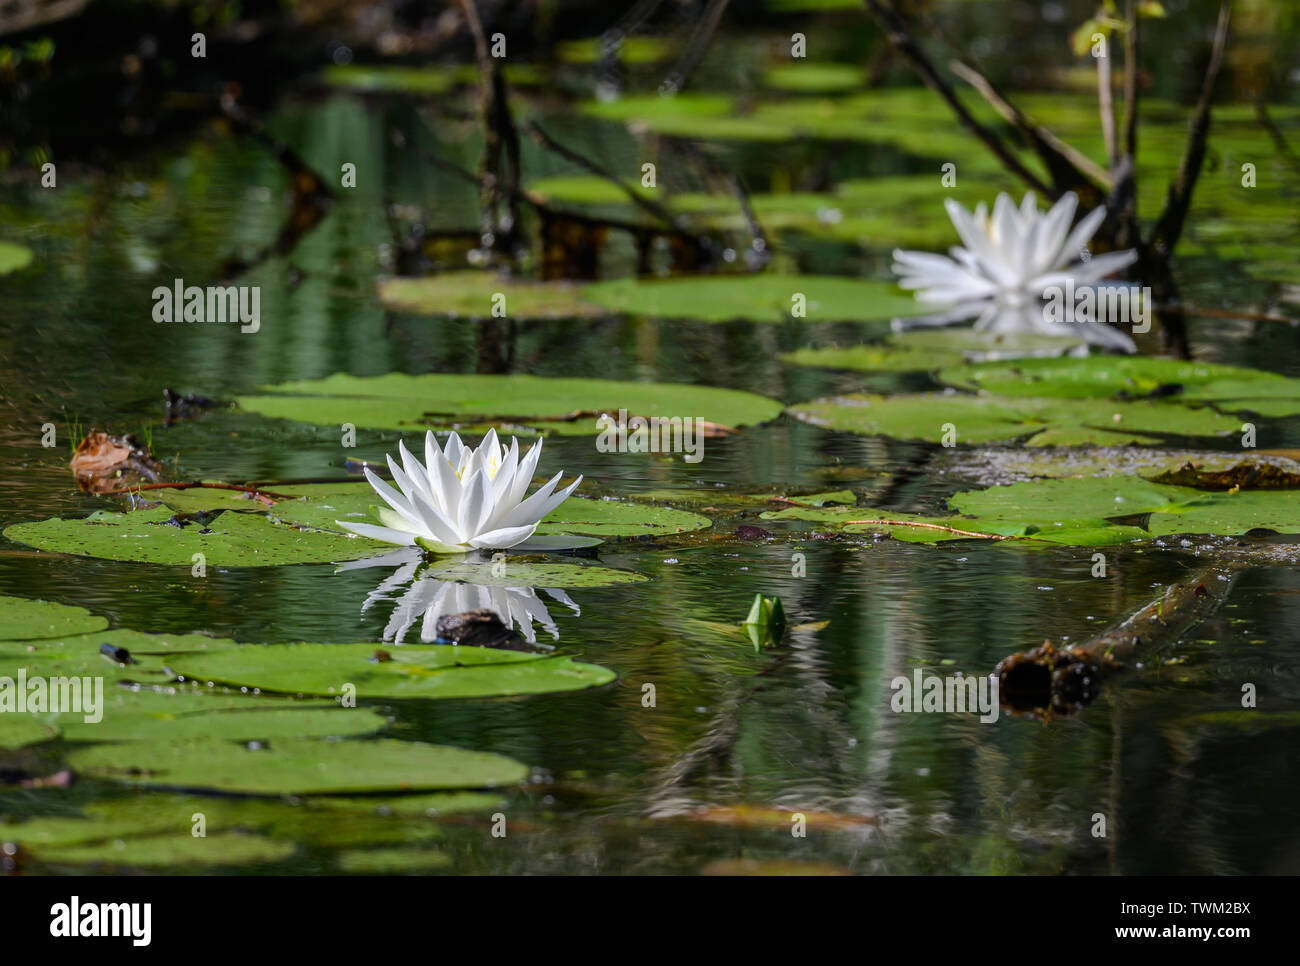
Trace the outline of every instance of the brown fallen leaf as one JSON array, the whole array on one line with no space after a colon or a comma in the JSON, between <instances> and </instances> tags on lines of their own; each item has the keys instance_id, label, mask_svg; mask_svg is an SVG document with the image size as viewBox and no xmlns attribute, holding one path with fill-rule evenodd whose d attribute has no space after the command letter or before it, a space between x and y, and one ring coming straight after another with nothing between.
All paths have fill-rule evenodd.
<instances>
[{"instance_id":1,"label":"brown fallen leaf","mask_svg":"<svg viewBox=\"0 0 1300 966\"><path fill-rule=\"evenodd\" d=\"M78 444L70 463L80 489L87 492L104 493L125 488L132 483L144 480L157 483L164 472L163 466L155 460L147 448L130 435L116 436L94 429Z\"/></svg>"},{"instance_id":2,"label":"brown fallen leaf","mask_svg":"<svg viewBox=\"0 0 1300 966\"><path fill-rule=\"evenodd\" d=\"M1155 483L1186 486L1209 491L1268 490L1300 488L1300 473L1291 472L1274 464L1243 461L1223 470L1208 470L1189 461L1176 470L1168 470L1148 478Z\"/></svg>"}]
</instances>

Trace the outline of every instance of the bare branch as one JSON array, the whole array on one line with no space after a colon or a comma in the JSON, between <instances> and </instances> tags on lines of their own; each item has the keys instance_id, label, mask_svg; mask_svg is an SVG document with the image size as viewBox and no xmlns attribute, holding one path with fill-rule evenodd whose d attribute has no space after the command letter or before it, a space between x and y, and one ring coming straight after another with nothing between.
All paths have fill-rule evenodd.
<instances>
[{"instance_id":1,"label":"bare branch","mask_svg":"<svg viewBox=\"0 0 1300 966\"><path fill-rule=\"evenodd\" d=\"M963 104L952 87L938 72L935 66L909 33L906 25L898 13L879 0L863 0L869 11L885 31L892 45L904 56L925 84L937 93L947 102L962 124L992 151L1008 170L1046 197L1054 196L1053 191L1015 156L995 133L980 123Z\"/></svg>"},{"instance_id":2,"label":"bare branch","mask_svg":"<svg viewBox=\"0 0 1300 966\"><path fill-rule=\"evenodd\" d=\"M556 153L571 163L575 164L618 187L626 194L631 202L645 211L658 220L678 231L684 230L680 219L664 206L642 195L616 175L585 156L559 143L534 121L528 124L528 130L532 137L542 146Z\"/></svg>"},{"instance_id":3,"label":"bare branch","mask_svg":"<svg viewBox=\"0 0 1300 966\"><path fill-rule=\"evenodd\" d=\"M1165 207L1148 240L1148 246L1161 256L1166 258L1172 255L1183 229L1193 192L1203 164L1210 125L1212 100L1227 41L1231 9L1231 0L1222 0L1209 62L1203 80L1200 95L1190 120L1188 138L1177 174L1170 186Z\"/></svg>"},{"instance_id":4,"label":"bare branch","mask_svg":"<svg viewBox=\"0 0 1300 966\"><path fill-rule=\"evenodd\" d=\"M1127 0L1126 12L1124 98L1124 153L1135 160L1137 148L1138 83L1139 67L1139 24L1136 7L1136 0Z\"/></svg>"},{"instance_id":5,"label":"bare branch","mask_svg":"<svg viewBox=\"0 0 1300 966\"><path fill-rule=\"evenodd\" d=\"M1039 124L1033 121L1007 100L988 78L967 62L959 59L949 63L952 71L968 83L989 102L1001 116L1028 136L1055 175L1058 169L1064 167L1076 178L1089 178L1108 191L1113 187L1113 178L1107 170Z\"/></svg>"},{"instance_id":6,"label":"bare branch","mask_svg":"<svg viewBox=\"0 0 1300 966\"><path fill-rule=\"evenodd\" d=\"M1113 171L1118 162L1118 151L1116 125L1115 121L1111 73L1110 43L1107 37L1104 55L1097 57L1099 111L1106 155L1110 166Z\"/></svg>"}]
</instances>

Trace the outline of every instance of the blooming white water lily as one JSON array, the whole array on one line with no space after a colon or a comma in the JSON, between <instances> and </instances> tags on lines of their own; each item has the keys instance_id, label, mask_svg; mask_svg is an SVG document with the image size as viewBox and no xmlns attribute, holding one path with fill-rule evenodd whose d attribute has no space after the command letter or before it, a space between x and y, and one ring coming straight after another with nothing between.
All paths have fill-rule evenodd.
<instances>
[{"instance_id":1,"label":"blooming white water lily","mask_svg":"<svg viewBox=\"0 0 1300 966\"><path fill-rule=\"evenodd\" d=\"M996 198L991 219L983 202L972 213L950 198L944 203L963 245L950 248L950 256L895 249L893 269L905 289L915 290L917 300L943 309L935 315L893 321L895 332L916 326L944 326L974 318L976 330L1005 334L1026 332L1044 335L1081 337L1097 345L1133 352L1137 350L1129 335L1091 317L1076 315L1074 321L1051 318L1042 301L1047 288L1065 285L1068 278L1076 289L1091 285L1136 261L1137 253L1132 250L1108 253L1081 260L1080 255L1105 218L1105 209L1100 207L1089 213L1071 230L1079 199L1073 192L1066 193L1050 210L1040 213L1034 193L1029 192L1019 207L1004 192Z\"/></svg>"},{"instance_id":2,"label":"blooming white water lily","mask_svg":"<svg viewBox=\"0 0 1300 966\"><path fill-rule=\"evenodd\" d=\"M555 640L559 640L559 631L544 602L533 587L481 585L459 580L449 581L417 576L425 563L419 549L412 547L341 565L340 572L366 568L396 566L396 570L369 593L360 611L364 614L379 601L395 601L394 610L382 636L384 641L400 644L417 621L421 621L420 640L428 644L437 640L438 617L486 609L495 613L506 627L516 629L528 644L537 644L535 622ZM543 592L580 616L582 610L563 590L542 588Z\"/></svg>"},{"instance_id":3,"label":"blooming white water lily","mask_svg":"<svg viewBox=\"0 0 1300 966\"><path fill-rule=\"evenodd\" d=\"M400 493L367 467L365 477L388 506L374 508L382 525L336 521L339 525L364 536L399 545L415 545L432 552L444 554L466 553L476 549L554 550L590 546L601 541L589 538L560 536L534 537L539 522L565 500L582 481L581 475L567 487L556 491L563 473L558 473L529 497L525 498L541 453L542 441L538 440L521 458L516 438L507 449L498 440L495 430L489 430L478 448L469 448L454 431L442 447L430 430L426 435L424 465L399 441L400 467L390 454L386 460Z\"/></svg>"}]
</instances>

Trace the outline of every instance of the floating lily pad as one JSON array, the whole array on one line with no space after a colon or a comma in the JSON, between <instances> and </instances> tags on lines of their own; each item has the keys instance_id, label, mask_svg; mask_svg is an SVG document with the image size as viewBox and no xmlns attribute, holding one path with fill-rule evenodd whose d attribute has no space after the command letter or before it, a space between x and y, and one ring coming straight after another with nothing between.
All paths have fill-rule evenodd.
<instances>
[{"instance_id":1,"label":"floating lily pad","mask_svg":"<svg viewBox=\"0 0 1300 966\"><path fill-rule=\"evenodd\" d=\"M617 60L629 65L656 63L672 56L674 46L662 38L651 36L633 36L623 38L617 49ZM555 47L556 56L563 62L574 64L593 64L600 60L605 50L602 38L595 37L562 42Z\"/></svg>"},{"instance_id":2,"label":"floating lily pad","mask_svg":"<svg viewBox=\"0 0 1300 966\"><path fill-rule=\"evenodd\" d=\"M1017 358L1040 355L1060 356L1082 344L1078 340L1044 336L994 335L963 327L915 331L891 337L879 343L841 347L806 348L782 355L782 359L792 364L858 371L931 371L965 364L973 360Z\"/></svg>"},{"instance_id":3,"label":"floating lily pad","mask_svg":"<svg viewBox=\"0 0 1300 966\"><path fill-rule=\"evenodd\" d=\"M438 645L406 645L387 649L390 660L376 661L374 644L288 644L266 646L173 661L172 668L185 678L292 694L336 696L346 683L355 686L357 699L444 698L472 698L575 691L605 684L615 679L615 672L601 666L573 661L568 657L464 646Z\"/></svg>"},{"instance_id":4,"label":"floating lily pad","mask_svg":"<svg viewBox=\"0 0 1300 966\"><path fill-rule=\"evenodd\" d=\"M606 206L622 206L631 204L627 191L607 179L593 175L558 175L529 181L528 189L544 201L568 204ZM629 190L649 198L656 198L659 194L659 189L642 187L639 182L624 182Z\"/></svg>"},{"instance_id":5,"label":"floating lily pad","mask_svg":"<svg viewBox=\"0 0 1300 966\"><path fill-rule=\"evenodd\" d=\"M12 525L3 532L8 538L43 550L123 561L193 566L193 554L202 553L207 567L268 566L349 560L380 553L388 545L362 537L349 537L335 533L303 530L275 523L260 514L224 513L206 523L194 521L182 528L167 523L174 515L171 509L164 507L125 513L98 512L86 518L49 520Z\"/></svg>"},{"instance_id":6,"label":"floating lily pad","mask_svg":"<svg viewBox=\"0 0 1300 966\"><path fill-rule=\"evenodd\" d=\"M104 617L93 614L85 608L45 601L8 596L0 596L0 640L27 640L88 633L104 629L109 625Z\"/></svg>"},{"instance_id":7,"label":"floating lily pad","mask_svg":"<svg viewBox=\"0 0 1300 966\"><path fill-rule=\"evenodd\" d=\"M765 422L778 416L781 404L756 394L704 386L588 379L547 378L524 375L409 375L398 373L366 379L337 373L324 379L285 383L269 388L276 394L239 397L242 408L265 416L330 425L348 422L366 428L412 430L417 428L447 426L466 421L499 425L505 433L525 431L522 427L560 435L596 435L599 431L596 413L626 409L630 415L700 418L732 428Z\"/></svg>"},{"instance_id":8,"label":"floating lily pad","mask_svg":"<svg viewBox=\"0 0 1300 966\"><path fill-rule=\"evenodd\" d=\"M838 93L862 89L866 84L866 74L862 66L823 61L799 60L792 63L771 68L764 72L762 80L765 86L775 90L797 93Z\"/></svg>"},{"instance_id":9,"label":"floating lily pad","mask_svg":"<svg viewBox=\"0 0 1300 966\"><path fill-rule=\"evenodd\" d=\"M1239 430L1240 420L1206 409L1194 409L1155 402L1113 402L1102 399L1065 399L971 395L950 392L886 396L856 394L827 398L794 405L788 411L797 418L829 429L915 440L943 442L946 424L955 427L957 443L978 443L1027 437L1030 446L1113 445L1126 442L1155 443L1164 435L1195 436L1222 435Z\"/></svg>"},{"instance_id":10,"label":"floating lily pad","mask_svg":"<svg viewBox=\"0 0 1300 966\"><path fill-rule=\"evenodd\" d=\"M0 240L0 276L21 270L30 265L33 259L33 254L30 249L15 243Z\"/></svg>"},{"instance_id":11,"label":"floating lily pad","mask_svg":"<svg viewBox=\"0 0 1300 966\"><path fill-rule=\"evenodd\" d=\"M405 873L416 874L432 870L445 868L451 865L451 858L444 853L428 849L389 848L383 849L349 850L340 853L335 860L342 871L357 874L396 874Z\"/></svg>"},{"instance_id":12,"label":"floating lily pad","mask_svg":"<svg viewBox=\"0 0 1300 966\"><path fill-rule=\"evenodd\" d=\"M152 742L100 745L74 752L69 761L80 774L139 786L190 788L249 794L351 794L375 791L492 787L516 783L525 777L528 769L523 764L495 754L388 739L335 741L307 739L283 739L263 748L216 740L156 743Z\"/></svg>"},{"instance_id":13,"label":"floating lily pad","mask_svg":"<svg viewBox=\"0 0 1300 966\"><path fill-rule=\"evenodd\" d=\"M1300 474L1300 462L1280 454L1255 450L1247 461L1240 453L1120 446L1075 448L1059 447L996 447L947 451L943 457L942 471L987 486L1025 481L1036 478L1106 477L1120 475L1139 476L1156 482L1190 486L1200 489L1229 489L1231 485L1206 485L1209 480L1241 482L1257 475L1262 480L1284 480ZM1248 484L1245 489L1268 487ZM1185 470L1190 463L1195 469Z\"/></svg>"},{"instance_id":14,"label":"floating lily pad","mask_svg":"<svg viewBox=\"0 0 1300 966\"><path fill-rule=\"evenodd\" d=\"M127 649L132 656L151 656L187 652L203 652L220 650L238 646L233 640L214 637L199 633L176 634L164 633L154 634L119 628L82 634L61 634L26 644L27 648L35 647L37 653L54 649L94 656L98 654L102 645ZM13 654L25 653L24 642L0 638L0 658Z\"/></svg>"},{"instance_id":15,"label":"floating lily pad","mask_svg":"<svg viewBox=\"0 0 1300 966\"><path fill-rule=\"evenodd\" d=\"M760 274L752 275L702 276L647 280L629 278L590 283L582 291L583 298L613 312L660 318L721 322L739 320L776 323L792 318L796 294L804 296L804 322L883 320L920 313L916 300L890 283L838 276Z\"/></svg>"},{"instance_id":16,"label":"floating lily pad","mask_svg":"<svg viewBox=\"0 0 1300 966\"><path fill-rule=\"evenodd\" d=\"M334 811L351 811L356 813L429 818L466 812L478 812L500 808L506 801L501 793L467 792L436 792L427 794L350 797L334 796L310 799L310 805Z\"/></svg>"},{"instance_id":17,"label":"floating lily pad","mask_svg":"<svg viewBox=\"0 0 1300 966\"><path fill-rule=\"evenodd\" d=\"M522 320L584 318L609 314L605 310L581 297L581 286L566 282L546 282L502 277L490 272L467 270L444 273L423 278L392 278L379 283L379 300L391 311L465 319L486 319L494 317L494 299L504 294L504 311L507 317Z\"/></svg>"},{"instance_id":18,"label":"floating lily pad","mask_svg":"<svg viewBox=\"0 0 1300 966\"><path fill-rule=\"evenodd\" d=\"M348 737L369 734L382 730L387 723L384 717L371 710L354 708L306 709L287 708L282 710L236 710L178 713L108 713L100 723L85 723L75 716L70 724L62 727L64 740L87 741L181 741L198 738L237 741L257 741L289 738Z\"/></svg>"},{"instance_id":19,"label":"floating lily pad","mask_svg":"<svg viewBox=\"0 0 1300 966\"><path fill-rule=\"evenodd\" d=\"M986 363L947 368L938 375L941 380L952 385L1006 395L1063 398L1116 398L1120 392L1135 398L1166 387L1179 386L1182 390L1160 397L1167 404L1212 404L1219 409L1232 412L1249 411L1266 416L1300 415L1300 380L1268 372L1206 362L1194 362L1135 356L1095 356L1083 359L1029 359L1000 363Z\"/></svg>"},{"instance_id":20,"label":"floating lily pad","mask_svg":"<svg viewBox=\"0 0 1300 966\"><path fill-rule=\"evenodd\" d=\"M16 749L54 739L60 734L57 727L34 715L11 713L0 714L0 749Z\"/></svg>"},{"instance_id":21,"label":"floating lily pad","mask_svg":"<svg viewBox=\"0 0 1300 966\"><path fill-rule=\"evenodd\" d=\"M1300 533L1300 501L1286 491L1204 492L1185 487L1157 484L1133 477L1089 478L1038 480L958 493L948 500L957 517L926 517L860 508L807 509L794 508L762 515L766 519L807 520L832 525L850 532L882 531L909 542L932 542L970 538L959 533L930 527L848 524L850 520L876 519L935 525L971 533L1032 538L1036 541L1081 546L1101 546L1152 537L1185 534L1237 535L1261 527L1284 533Z\"/></svg>"},{"instance_id":22,"label":"floating lily pad","mask_svg":"<svg viewBox=\"0 0 1300 966\"><path fill-rule=\"evenodd\" d=\"M706 517L668 507L650 506L643 503L570 497L543 520L537 531L537 535L580 535L606 538L613 537L657 536L698 530L712 525ZM310 495L278 503L268 512L281 522L344 532L337 522L369 522L374 517L370 508L380 502L369 483L321 485ZM565 584L550 584L546 586L577 586Z\"/></svg>"},{"instance_id":23,"label":"floating lily pad","mask_svg":"<svg viewBox=\"0 0 1300 966\"><path fill-rule=\"evenodd\" d=\"M456 85L456 79L450 71L439 68L426 68L380 65L345 64L328 66L321 74L322 80L330 86L364 92L399 92L419 94L442 94Z\"/></svg>"},{"instance_id":24,"label":"floating lily pad","mask_svg":"<svg viewBox=\"0 0 1300 966\"><path fill-rule=\"evenodd\" d=\"M50 847L40 850L40 857L49 863L77 865L103 865L165 869L193 866L211 867L226 866L240 866L281 861L294 853L296 847L291 843L235 832L227 832L201 837L185 833L118 839L97 843Z\"/></svg>"}]
</instances>

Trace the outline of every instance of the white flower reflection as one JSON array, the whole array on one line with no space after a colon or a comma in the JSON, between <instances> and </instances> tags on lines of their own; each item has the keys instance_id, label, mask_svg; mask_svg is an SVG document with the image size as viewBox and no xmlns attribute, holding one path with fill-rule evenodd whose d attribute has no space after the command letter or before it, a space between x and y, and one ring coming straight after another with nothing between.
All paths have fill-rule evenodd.
<instances>
[{"instance_id":1,"label":"white flower reflection","mask_svg":"<svg viewBox=\"0 0 1300 966\"><path fill-rule=\"evenodd\" d=\"M420 642L431 643L437 641L437 625L439 617L481 610L493 611L505 627L516 630L529 645L538 645L535 624L556 640L560 639L558 629L543 600L532 587L483 585L457 581L446 581L419 575L425 560L419 548L403 548L389 553L340 565L337 572L378 567L395 567L394 572L369 593L360 611L364 614L378 602L395 602L393 613L384 631L383 641L400 644L417 621L421 622ZM580 606L561 589L539 588L551 599L566 606L576 615L581 615Z\"/></svg>"}]
</instances>

